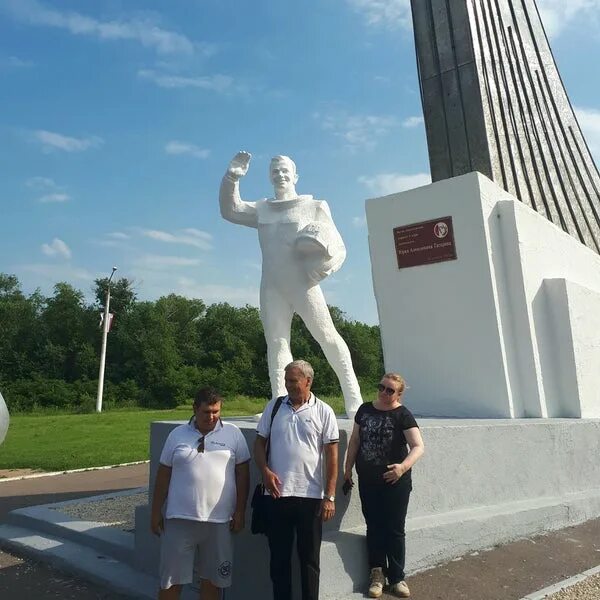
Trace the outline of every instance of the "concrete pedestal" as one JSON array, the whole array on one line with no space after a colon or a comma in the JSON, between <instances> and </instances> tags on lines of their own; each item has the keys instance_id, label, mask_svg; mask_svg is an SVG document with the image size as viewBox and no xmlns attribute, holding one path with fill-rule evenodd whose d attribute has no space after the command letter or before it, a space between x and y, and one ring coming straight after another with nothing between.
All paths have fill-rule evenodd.
<instances>
[{"instance_id":1,"label":"concrete pedestal","mask_svg":"<svg viewBox=\"0 0 600 600\"><path fill-rule=\"evenodd\" d=\"M419 419L426 446L425 456L413 469L413 487L407 523L407 569L409 573L428 568L472 551L585 521L600 515L600 473L597 457L600 453L600 420L576 419L497 419L491 420L429 419ZM325 526L321 557L321 598L333 600L350 597L352 593L363 592L368 578L364 522L356 489L346 498L338 488L336 518ZM271 589L268 574L269 553L265 537L252 535L246 531L235 537L235 560L233 586L227 593L227 600L270 597ZM138 567L151 574L157 573L158 540L149 533L149 507L143 507L136 513L135 558ZM179 423L152 423L151 438L151 491L161 448L170 430ZM340 457L344 456L352 424L348 419L340 419ZM242 430L250 446L254 442L256 422L232 419ZM251 473L253 488L259 476L253 464ZM339 484L342 477L340 460ZM296 598L300 597L296 584Z\"/></svg>"},{"instance_id":2,"label":"concrete pedestal","mask_svg":"<svg viewBox=\"0 0 600 600\"><path fill-rule=\"evenodd\" d=\"M423 416L484 418L547 417L600 418L600 257L477 172L416 189L367 201L366 208L374 287L377 301L386 370L400 372L407 380L409 388L405 401L415 413ZM452 216L457 259L405 268L398 267L393 228Z\"/></svg>"}]
</instances>

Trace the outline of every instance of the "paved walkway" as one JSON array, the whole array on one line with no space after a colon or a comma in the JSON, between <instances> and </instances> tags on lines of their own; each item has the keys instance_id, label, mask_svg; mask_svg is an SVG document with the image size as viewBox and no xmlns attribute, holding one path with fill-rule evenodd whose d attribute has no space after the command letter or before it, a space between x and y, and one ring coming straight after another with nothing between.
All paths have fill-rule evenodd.
<instances>
[{"instance_id":1,"label":"paved walkway","mask_svg":"<svg viewBox=\"0 0 600 600\"><path fill-rule=\"evenodd\" d=\"M148 483L148 464L102 470L90 471L14 481L0 482L0 523L8 512L17 508L80 498L144 486ZM68 576L49 566L0 551L0 599L46 600L59 598L66 600L125 600L125 597L106 590L93 584Z\"/></svg>"},{"instance_id":2,"label":"paved walkway","mask_svg":"<svg viewBox=\"0 0 600 600\"><path fill-rule=\"evenodd\" d=\"M519 600L525 596L587 570L600 564L600 518L580 525L544 535L515 542L451 562L443 566L418 574L408 579L414 600L445 600L449 598L456 600Z\"/></svg>"},{"instance_id":3,"label":"paved walkway","mask_svg":"<svg viewBox=\"0 0 600 600\"><path fill-rule=\"evenodd\" d=\"M528 594L600 565L600 518L581 525L545 535L516 542L471 555L408 578L413 600L519 600ZM16 508L66 500L144 486L148 479L148 464L86 472L0 483L0 522L7 512ZM44 600L51 598L121 600L122 596L63 574L48 566L0 552L0 598L33 598ZM387 600L394 596L384 595Z\"/></svg>"}]
</instances>

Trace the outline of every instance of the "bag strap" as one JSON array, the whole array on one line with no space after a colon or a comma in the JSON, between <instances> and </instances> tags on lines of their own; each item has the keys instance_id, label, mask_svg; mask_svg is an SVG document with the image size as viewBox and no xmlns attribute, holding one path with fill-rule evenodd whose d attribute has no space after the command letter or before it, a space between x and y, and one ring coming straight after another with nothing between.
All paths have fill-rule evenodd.
<instances>
[{"instance_id":1,"label":"bag strap","mask_svg":"<svg viewBox=\"0 0 600 600\"><path fill-rule=\"evenodd\" d=\"M268 464L270 449L270 440L272 429L273 422L276 415L282 403L285 396L282 396L277 398L273 408L270 420L270 433L269 438L267 438L265 451L266 455L266 463Z\"/></svg>"}]
</instances>

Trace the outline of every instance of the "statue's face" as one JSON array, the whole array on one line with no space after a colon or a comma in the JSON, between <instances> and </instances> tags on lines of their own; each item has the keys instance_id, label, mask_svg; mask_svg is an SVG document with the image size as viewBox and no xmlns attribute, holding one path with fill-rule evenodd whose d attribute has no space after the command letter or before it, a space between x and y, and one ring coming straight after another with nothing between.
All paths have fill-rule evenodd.
<instances>
[{"instance_id":1,"label":"statue's face","mask_svg":"<svg viewBox=\"0 0 600 600\"><path fill-rule=\"evenodd\" d=\"M270 179L275 189L279 191L293 190L298 178L296 172L295 165L290 161L282 160L271 162L270 169Z\"/></svg>"}]
</instances>

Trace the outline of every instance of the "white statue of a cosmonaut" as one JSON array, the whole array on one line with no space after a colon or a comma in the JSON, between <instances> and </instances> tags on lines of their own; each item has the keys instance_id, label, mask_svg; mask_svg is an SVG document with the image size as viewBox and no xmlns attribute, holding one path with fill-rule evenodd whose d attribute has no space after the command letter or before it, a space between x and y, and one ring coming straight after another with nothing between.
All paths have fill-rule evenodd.
<instances>
[{"instance_id":1,"label":"white statue of a cosmonaut","mask_svg":"<svg viewBox=\"0 0 600 600\"><path fill-rule=\"evenodd\" d=\"M269 373L273 397L285 395L284 367L293 360L290 348L291 323L294 312L300 316L311 334L319 344L340 381L348 417L352 419L362 401L359 385L353 369L348 347L335 328L319 283L323 279L340 268L346 256L344 243L334 224L327 202L316 200L311 195L297 195L295 187L298 177L294 162L286 156L275 156L270 163L270 178L274 188L274 198L250 202L242 201L239 191L239 179L247 173L251 156L248 152L239 152L232 160L222 181L220 192L220 206L222 217L234 223L257 228L263 260L260 293L260 312L267 345Z\"/></svg>"}]
</instances>

